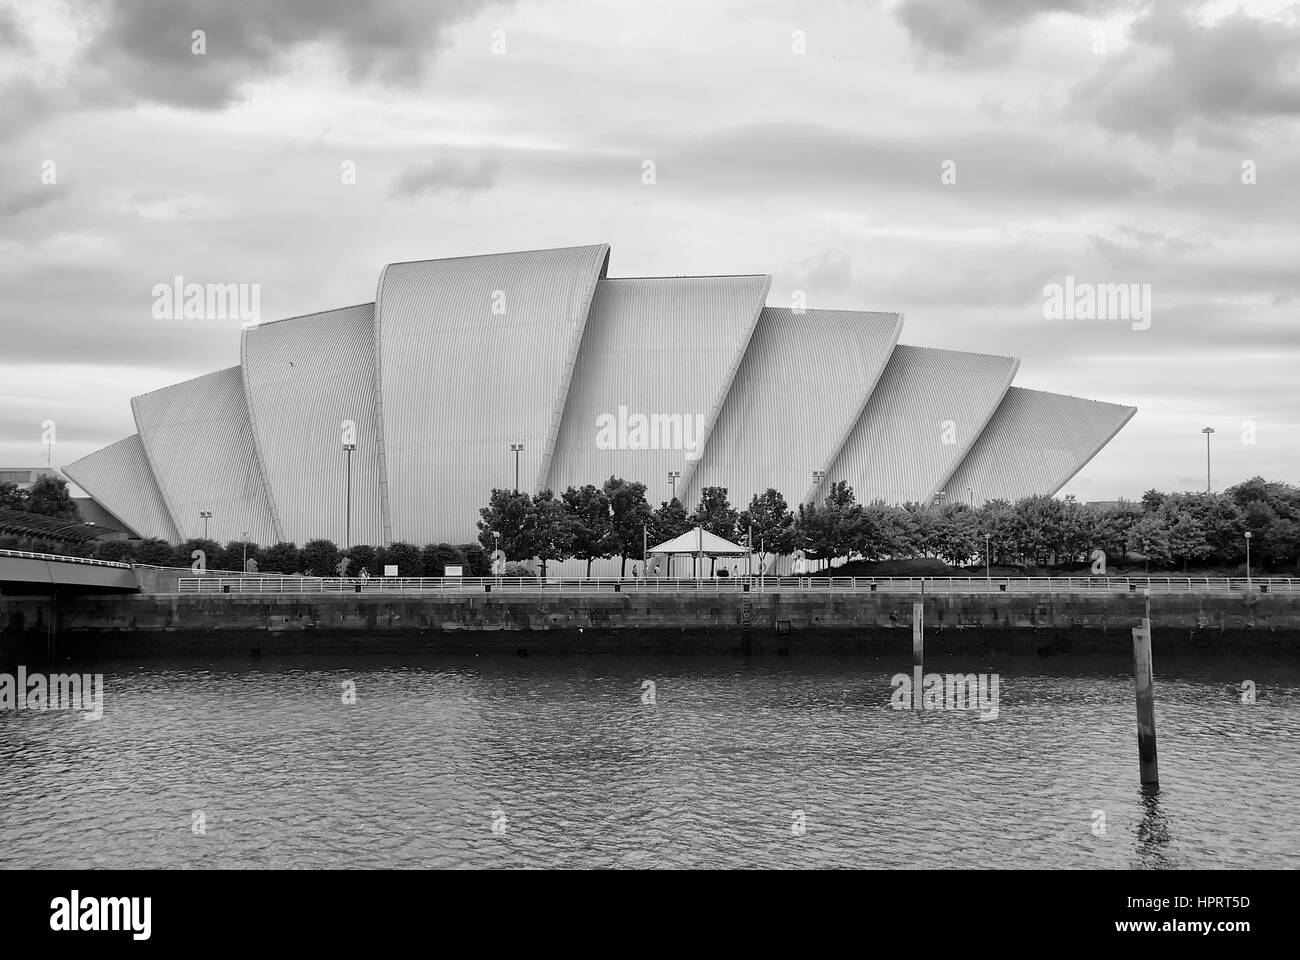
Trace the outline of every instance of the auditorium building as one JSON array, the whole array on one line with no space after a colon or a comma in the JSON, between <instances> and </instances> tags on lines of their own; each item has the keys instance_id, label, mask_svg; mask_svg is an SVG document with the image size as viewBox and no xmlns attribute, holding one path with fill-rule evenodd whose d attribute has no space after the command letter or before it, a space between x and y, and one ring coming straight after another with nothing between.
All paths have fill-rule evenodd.
<instances>
[{"instance_id":1,"label":"auditorium building","mask_svg":"<svg viewBox=\"0 0 1300 960\"><path fill-rule=\"evenodd\" d=\"M608 278L609 246L599 245L390 264L382 269L374 302L244 327L239 364L133 398L135 433L65 467L65 473L131 532L177 543L206 534L219 541L248 537L263 544L324 538L340 543L473 542L479 513L493 487L560 490L617 476L645 483L652 506L676 494L690 511L704 486L724 486L737 509L771 486L794 507L843 479L861 502L971 501L1055 493L1112 438L1135 412L1134 407L1015 387L1018 359L901 344L901 313L768 307L769 275Z\"/></svg>"}]
</instances>

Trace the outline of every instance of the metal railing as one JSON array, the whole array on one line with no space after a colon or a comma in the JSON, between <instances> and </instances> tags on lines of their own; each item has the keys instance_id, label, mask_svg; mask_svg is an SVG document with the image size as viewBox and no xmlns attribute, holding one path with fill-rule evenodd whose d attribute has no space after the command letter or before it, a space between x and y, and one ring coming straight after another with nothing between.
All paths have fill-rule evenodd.
<instances>
[{"instance_id":1,"label":"metal railing","mask_svg":"<svg viewBox=\"0 0 1300 960\"><path fill-rule=\"evenodd\" d=\"M1038 594L1104 592L1131 593L1150 590L1153 594L1239 592L1300 592L1300 578L1122 577L1024 577L1014 578L912 577L779 577L606 579L513 577L458 578L335 578L279 577L269 574L244 577L203 576L178 578L179 594L303 594L394 593L480 594L494 592L568 594L605 593L672 593L805 592L867 593L871 592L994 593L1023 593Z\"/></svg>"},{"instance_id":2,"label":"metal railing","mask_svg":"<svg viewBox=\"0 0 1300 960\"><path fill-rule=\"evenodd\" d=\"M128 563L62 555L57 555L0 549L0 556L49 561L53 561L119 568L131 569L132 565Z\"/></svg>"}]
</instances>

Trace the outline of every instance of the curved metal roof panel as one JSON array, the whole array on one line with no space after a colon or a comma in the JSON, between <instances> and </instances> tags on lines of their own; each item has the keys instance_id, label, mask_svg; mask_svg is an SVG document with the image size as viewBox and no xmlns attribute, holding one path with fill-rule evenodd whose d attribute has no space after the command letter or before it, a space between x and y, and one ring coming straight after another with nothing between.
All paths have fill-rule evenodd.
<instances>
[{"instance_id":1,"label":"curved metal roof panel","mask_svg":"<svg viewBox=\"0 0 1300 960\"><path fill-rule=\"evenodd\" d=\"M751 497L775 486L793 508L811 492L812 470L824 470L835 457L881 377L904 323L900 313L823 310L796 311L766 306L702 455L685 481L685 503L694 503L704 486L725 486L736 509L747 507Z\"/></svg>"},{"instance_id":2,"label":"curved metal roof panel","mask_svg":"<svg viewBox=\"0 0 1300 960\"><path fill-rule=\"evenodd\" d=\"M164 502L182 540L203 536L205 526L198 513L210 510L209 536L218 542L240 539L245 531L254 542L273 543L283 538L276 529L257 458L240 368L235 366L132 398L132 407L144 449Z\"/></svg>"},{"instance_id":3,"label":"curved metal roof panel","mask_svg":"<svg viewBox=\"0 0 1300 960\"><path fill-rule=\"evenodd\" d=\"M351 544L379 544L383 537L380 515L377 429L374 403L374 303L369 303L262 324L244 329L241 341L241 367L255 445L268 490L268 500L284 539L301 544L313 538L329 538L341 546L347 545L348 455L343 448L343 423L349 421L353 424L355 450L351 452Z\"/></svg>"},{"instance_id":4,"label":"curved metal roof panel","mask_svg":"<svg viewBox=\"0 0 1300 960\"><path fill-rule=\"evenodd\" d=\"M1107 444L1137 411L1134 407L1015 387L1011 388L969 452L947 480L946 489L964 492L969 488L976 503L998 498L1011 500L1035 494L1054 495Z\"/></svg>"},{"instance_id":5,"label":"curved metal roof panel","mask_svg":"<svg viewBox=\"0 0 1300 960\"><path fill-rule=\"evenodd\" d=\"M607 279L599 282L579 352L546 484L557 492L570 485L601 484L612 475L645 483L650 502L668 498L668 470L686 471L689 455L698 453L735 377L759 317L772 278L766 275L746 276Z\"/></svg>"},{"instance_id":6,"label":"curved metal roof panel","mask_svg":"<svg viewBox=\"0 0 1300 960\"><path fill-rule=\"evenodd\" d=\"M379 424L380 492L385 540L473 540L477 535L476 518L492 487L514 486L514 459L509 445L522 442L520 487L532 491L544 480L596 283L607 270L609 247L604 245L391 264L381 274L375 312L375 393Z\"/></svg>"},{"instance_id":7,"label":"curved metal roof panel","mask_svg":"<svg viewBox=\"0 0 1300 960\"><path fill-rule=\"evenodd\" d=\"M828 469L824 484L847 481L863 504L879 499L889 503L930 500L981 433L1009 387L1020 362L1014 358L902 345L898 345L832 466Z\"/></svg>"},{"instance_id":8,"label":"curved metal roof panel","mask_svg":"<svg viewBox=\"0 0 1300 960\"><path fill-rule=\"evenodd\" d=\"M132 435L79 459L63 468L64 472L97 502L141 538L160 538L176 543L180 541L148 463L139 434Z\"/></svg>"}]
</instances>

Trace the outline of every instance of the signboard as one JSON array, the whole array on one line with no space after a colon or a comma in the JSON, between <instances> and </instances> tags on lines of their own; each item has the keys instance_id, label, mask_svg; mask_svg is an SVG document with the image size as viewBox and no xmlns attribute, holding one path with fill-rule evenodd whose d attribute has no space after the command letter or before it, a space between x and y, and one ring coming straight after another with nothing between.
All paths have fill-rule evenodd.
<instances>
[{"instance_id":1,"label":"signboard","mask_svg":"<svg viewBox=\"0 0 1300 960\"><path fill-rule=\"evenodd\" d=\"M397 577L398 575L399 569L397 565L384 565L384 577Z\"/></svg>"},{"instance_id":2,"label":"signboard","mask_svg":"<svg viewBox=\"0 0 1300 960\"><path fill-rule=\"evenodd\" d=\"M444 568L444 576L449 577L459 577L463 576L463 566L459 565L446 565Z\"/></svg>"}]
</instances>

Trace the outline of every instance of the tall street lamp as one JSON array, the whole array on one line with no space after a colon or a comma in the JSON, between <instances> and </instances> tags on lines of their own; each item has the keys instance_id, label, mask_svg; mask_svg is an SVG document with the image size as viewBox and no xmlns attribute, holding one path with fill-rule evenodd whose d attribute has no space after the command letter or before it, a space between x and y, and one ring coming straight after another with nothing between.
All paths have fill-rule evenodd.
<instances>
[{"instance_id":1,"label":"tall street lamp","mask_svg":"<svg viewBox=\"0 0 1300 960\"><path fill-rule=\"evenodd\" d=\"M208 540L208 530L209 532L208 524L213 515L212 511L201 511L199 515L202 520L203 518L204 526L204 540Z\"/></svg>"},{"instance_id":2,"label":"tall street lamp","mask_svg":"<svg viewBox=\"0 0 1300 960\"><path fill-rule=\"evenodd\" d=\"M1248 531L1245 533L1246 549L1246 565L1247 583L1248 593L1251 587L1250 549L1252 533Z\"/></svg>"},{"instance_id":3,"label":"tall street lamp","mask_svg":"<svg viewBox=\"0 0 1300 960\"><path fill-rule=\"evenodd\" d=\"M248 531L243 531L241 535L242 539L243 553L243 558L241 572L247 572L247 555L248 535Z\"/></svg>"},{"instance_id":4,"label":"tall street lamp","mask_svg":"<svg viewBox=\"0 0 1300 960\"><path fill-rule=\"evenodd\" d=\"M346 489L345 512L345 549L350 549L350 526L351 504L351 464L352 454L356 448L356 444L344 442L342 447L346 457Z\"/></svg>"},{"instance_id":5,"label":"tall street lamp","mask_svg":"<svg viewBox=\"0 0 1300 960\"><path fill-rule=\"evenodd\" d=\"M523 443L510 443L510 450L515 454L515 480L514 489L517 494L519 485L520 454L524 448Z\"/></svg>"},{"instance_id":6,"label":"tall street lamp","mask_svg":"<svg viewBox=\"0 0 1300 960\"><path fill-rule=\"evenodd\" d=\"M985 541L986 578L988 588L991 589L990 554L990 534L986 533L984 537Z\"/></svg>"},{"instance_id":7,"label":"tall street lamp","mask_svg":"<svg viewBox=\"0 0 1300 960\"><path fill-rule=\"evenodd\" d=\"M670 499L676 499L675 484L681 475L681 470L667 472L667 477L670 484Z\"/></svg>"},{"instance_id":8,"label":"tall street lamp","mask_svg":"<svg viewBox=\"0 0 1300 960\"><path fill-rule=\"evenodd\" d=\"M967 487L968 499L969 504L973 507L974 505L973 491L973 487L969 486Z\"/></svg>"},{"instance_id":9,"label":"tall street lamp","mask_svg":"<svg viewBox=\"0 0 1300 960\"><path fill-rule=\"evenodd\" d=\"M1215 432L1215 428L1207 426L1203 428L1201 432L1206 435L1207 478L1207 494L1212 493L1210 459L1210 435Z\"/></svg>"}]
</instances>

